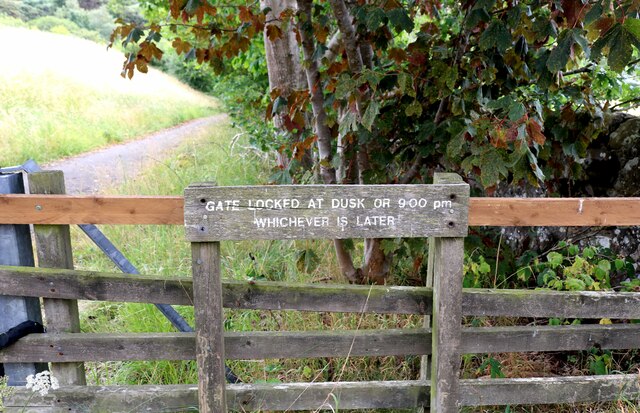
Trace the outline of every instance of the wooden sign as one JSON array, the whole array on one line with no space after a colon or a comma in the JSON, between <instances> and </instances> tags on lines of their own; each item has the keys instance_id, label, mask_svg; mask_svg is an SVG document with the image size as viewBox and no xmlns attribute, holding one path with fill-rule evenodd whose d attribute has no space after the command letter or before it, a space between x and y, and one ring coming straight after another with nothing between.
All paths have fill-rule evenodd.
<instances>
[{"instance_id":1,"label":"wooden sign","mask_svg":"<svg viewBox=\"0 0 640 413\"><path fill-rule=\"evenodd\" d=\"M264 239L323 239L418 237L461 237L467 235L468 217L469 186L461 182L453 184L433 185L304 185L237 187L218 187L211 184L196 184L185 189L185 222L187 239L193 242L227 240Z\"/></svg>"}]
</instances>

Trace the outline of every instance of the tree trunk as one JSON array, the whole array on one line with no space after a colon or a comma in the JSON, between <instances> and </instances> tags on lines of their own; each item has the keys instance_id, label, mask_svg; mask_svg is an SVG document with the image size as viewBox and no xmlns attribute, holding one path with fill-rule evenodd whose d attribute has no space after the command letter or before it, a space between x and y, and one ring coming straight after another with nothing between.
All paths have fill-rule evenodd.
<instances>
[{"instance_id":1,"label":"tree trunk","mask_svg":"<svg viewBox=\"0 0 640 413\"><path fill-rule=\"evenodd\" d=\"M333 184L337 183L335 167L333 167L332 134L326 123L327 115L324 106L324 99L317 62L313 59L314 47L311 35L311 10L312 0L297 0L299 19L298 31L301 37L305 62L307 80L314 117L314 129L318 137L319 163L323 182L327 184ZM339 266L344 276L352 283L360 282L362 278L360 270L355 268L351 255L347 250L343 240L334 240L334 245Z\"/></svg>"},{"instance_id":2,"label":"tree trunk","mask_svg":"<svg viewBox=\"0 0 640 413\"><path fill-rule=\"evenodd\" d=\"M278 90L280 96L286 99L295 91L305 89L306 82L300 58L300 52L294 31L284 29L278 19L281 13L287 9L296 10L296 0L260 0L261 9L270 8L270 12L266 16L266 20L270 22L265 28L263 34L267 65L270 91ZM282 37L273 40L269 39L266 28L270 25L276 25L282 29ZM274 126L281 130L285 129L282 115L276 113L273 118ZM277 162L280 167L287 168L290 161L284 154L279 152ZM303 157L303 164L309 168L312 164L312 160L308 152ZM293 142L300 141L301 133L299 132L292 137Z\"/></svg>"}]
</instances>

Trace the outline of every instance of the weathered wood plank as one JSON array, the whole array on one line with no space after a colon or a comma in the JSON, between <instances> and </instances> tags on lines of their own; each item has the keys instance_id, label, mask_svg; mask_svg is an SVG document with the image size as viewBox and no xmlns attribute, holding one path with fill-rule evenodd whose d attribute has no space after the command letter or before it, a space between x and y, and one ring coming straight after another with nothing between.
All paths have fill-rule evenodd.
<instances>
[{"instance_id":1,"label":"weathered wood plank","mask_svg":"<svg viewBox=\"0 0 640 413\"><path fill-rule=\"evenodd\" d=\"M0 195L0 223L7 224L133 224L145 225L149 224L184 225L184 204L183 197L173 196L81 196L65 195L61 196L23 195ZM471 198L469 204L469 226L619 226L640 225L640 198Z\"/></svg>"},{"instance_id":2,"label":"weathered wood plank","mask_svg":"<svg viewBox=\"0 0 640 413\"><path fill-rule=\"evenodd\" d=\"M17 223L42 224L114 224L123 225L133 224L184 225L184 204L183 197L175 196L99 196L87 195L83 196L71 195L1 195L0 200L0 223L12 224Z\"/></svg>"},{"instance_id":3,"label":"weathered wood plank","mask_svg":"<svg viewBox=\"0 0 640 413\"><path fill-rule=\"evenodd\" d=\"M73 258L69 225L34 225L34 236L39 267L50 268L61 268L73 270ZM63 333L76 333L80 331L79 313L77 300L49 298L43 300L47 331L52 334ZM60 171L44 171L29 174L28 178L30 193L39 194L65 194L64 174ZM68 363L53 363L50 370L58 379L61 384L74 384L81 385L86 384L84 364L76 362Z\"/></svg>"},{"instance_id":4,"label":"weathered wood plank","mask_svg":"<svg viewBox=\"0 0 640 413\"><path fill-rule=\"evenodd\" d=\"M621 400L640 400L640 376L636 374L619 375L585 376L509 379L469 380L462 380L462 404L468 406L497 405L556 404L562 403L569 404Z\"/></svg>"},{"instance_id":5,"label":"weathered wood plank","mask_svg":"<svg viewBox=\"0 0 640 413\"><path fill-rule=\"evenodd\" d=\"M596 319L601 318L624 319L640 319L640 293L628 293L605 291L564 292L544 290L526 290L464 289L463 310L464 315L488 316L543 317L578 318Z\"/></svg>"},{"instance_id":6,"label":"weathered wood plank","mask_svg":"<svg viewBox=\"0 0 640 413\"><path fill-rule=\"evenodd\" d=\"M474 226L623 226L640 225L640 198L472 198L470 202L469 225Z\"/></svg>"},{"instance_id":7,"label":"weathered wood plank","mask_svg":"<svg viewBox=\"0 0 640 413\"><path fill-rule=\"evenodd\" d=\"M461 349L462 307L462 282L463 274L464 238L434 238L430 245L434 250L433 264L434 268L432 338L431 375L431 410L440 413L455 413L459 411L459 377Z\"/></svg>"},{"instance_id":8,"label":"weathered wood plank","mask_svg":"<svg viewBox=\"0 0 640 413\"><path fill-rule=\"evenodd\" d=\"M365 313L432 314L432 289L422 287L364 286L329 284L294 284L271 282L223 281L223 301L225 307L237 309L257 309L341 312L361 312L366 302ZM128 302L149 302L178 305L193 305L192 282L189 278L138 275L134 276L117 273L96 272L0 266L0 294L22 296ZM606 292L566 292L542 290L463 289L463 315L492 316L640 319L640 293Z\"/></svg>"},{"instance_id":9,"label":"weathered wood plank","mask_svg":"<svg viewBox=\"0 0 640 413\"><path fill-rule=\"evenodd\" d=\"M426 355L431 353L431 332L427 329L383 329L385 330L278 332L225 332L225 358L230 359L305 358L322 357L410 355ZM195 360L195 335L190 333L88 333L84 334L44 334L25 337L15 344L0 351L0 363L15 362L165 360ZM616 324L611 325L537 326L462 328L461 353L528 352L589 350L594 347L605 349L635 349L640 341L640 324Z\"/></svg>"},{"instance_id":10,"label":"weathered wood plank","mask_svg":"<svg viewBox=\"0 0 640 413\"><path fill-rule=\"evenodd\" d=\"M192 243L192 268L194 288L194 306L196 345L196 358L198 370L199 411L203 413L225 413L227 410L225 398L224 329L223 323L224 319L222 297L220 242L211 242L209 243Z\"/></svg>"},{"instance_id":11,"label":"weathered wood plank","mask_svg":"<svg viewBox=\"0 0 640 413\"><path fill-rule=\"evenodd\" d=\"M615 324L611 325L583 325L561 326L524 326L463 328L462 333L462 342L461 349L464 354L475 353L568 351L581 350L588 350L594 347L605 349L632 349L640 347L640 324Z\"/></svg>"},{"instance_id":12,"label":"weathered wood plank","mask_svg":"<svg viewBox=\"0 0 640 413\"><path fill-rule=\"evenodd\" d=\"M246 187L223 187L200 185L189 186L185 191L185 223L187 239L191 241L208 241L254 239L323 239L415 237L437 236L442 237L463 236L467 235L467 211L469 188L467 184L460 182L447 185L293 185Z\"/></svg>"},{"instance_id":13,"label":"weathered wood plank","mask_svg":"<svg viewBox=\"0 0 640 413\"><path fill-rule=\"evenodd\" d=\"M431 312L431 290L407 287L342 285L338 284L295 284L272 282L261 282L223 281L223 302L225 307L239 309L289 309L306 311L359 312L363 310L368 313L423 314ZM148 302L178 305L193 305L193 284L191 279L114 273L27 268L0 266L0 295L22 295L26 296L126 302Z\"/></svg>"},{"instance_id":14,"label":"weathered wood plank","mask_svg":"<svg viewBox=\"0 0 640 413\"><path fill-rule=\"evenodd\" d=\"M302 358L325 357L409 355L424 354L430 352L430 332L420 329L388 330L275 332L229 332L225 334L225 358L232 359L256 360L274 358ZM88 333L86 334L47 334L27 336L17 343L0 351L0 362L27 361L43 362L58 361L120 361L143 360L195 360L195 333Z\"/></svg>"},{"instance_id":15,"label":"weathered wood plank","mask_svg":"<svg viewBox=\"0 0 640 413\"><path fill-rule=\"evenodd\" d=\"M101 301L138 302L180 305L193 305L192 286L192 280L183 278L168 278L156 276L139 275L73 270L0 266L0 295L19 294L24 296Z\"/></svg>"},{"instance_id":16,"label":"weathered wood plank","mask_svg":"<svg viewBox=\"0 0 640 413\"><path fill-rule=\"evenodd\" d=\"M320 408L346 410L354 409L413 408L429 405L429 381L387 381L383 382L366 382L263 384L236 384L227 386L226 394L230 409L241 411L272 410L314 410ZM65 386L46 396L40 396L22 388L17 388L14 394L4 400L7 413L24 412L28 413L97 412L107 411L112 413L131 412L192 411L198 404L197 386L192 385L166 385L156 386ZM599 402L617 400L636 400L640 398L640 385L636 374L622 375L513 379L460 380L462 406L572 403Z\"/></svg>"}]
</instances>

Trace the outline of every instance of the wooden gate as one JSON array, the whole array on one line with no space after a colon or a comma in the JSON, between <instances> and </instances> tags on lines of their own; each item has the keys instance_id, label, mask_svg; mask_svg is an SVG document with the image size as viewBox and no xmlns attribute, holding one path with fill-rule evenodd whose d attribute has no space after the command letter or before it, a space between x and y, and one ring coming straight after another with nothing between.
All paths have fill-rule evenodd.
<instances>
[{"instance_id":1,"label":"wooden gate","mask_svg":"<svg viewBox=\"0 0 640 413\"><path fill-rule=\"evenodd\" d=\"M220 251L220 240L385 238L408 237L433 237L430 266L433 276L433 325L431 337L431 408L437 412L458 412L460 351L462 314L463 242L468 230L469 186L455 174L438 174L433 185L356 185L223 187L206 184L191 185L185 192L185 222L187 238L192 244L193 279L196 333L196 354L199 378L199 404L201 413L227 412L224 370L224 347L222 273ZM371 401L378 399L381 382L359 384L360 395L349 402L349 408L368 408L389 407L389 400L381 400L378 406ZM285 396L277 393L263 399L265 410L275 409L273 401L294 397L296 392L304 391L304 384L299 383L282 389ZM322 403L311 408L319 408L324 404L337 404L345 384L334 383L327 386L321 395ZM327 307L318 310L329 311L342 297L327 297ZM386 384L387 392L393 392L395 386L403 387L405 383ZM360 311L367 311L366 302Z\"/></svg>"}]
</instances>

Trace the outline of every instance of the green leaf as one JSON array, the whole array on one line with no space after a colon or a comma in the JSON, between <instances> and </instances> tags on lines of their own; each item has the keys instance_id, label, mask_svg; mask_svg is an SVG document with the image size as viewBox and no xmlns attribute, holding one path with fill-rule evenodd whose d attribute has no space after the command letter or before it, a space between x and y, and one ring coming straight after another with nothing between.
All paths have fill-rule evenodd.
<instances>
[{"instance_id":1,"label":"green leaf","mask_svg":"<svg viewBox=\"0 0 640 413\"><path fill-rule=\"evenodd\" d=\"M547 259L549 263L550 263L552 268L555 268L562 264L563 260L563 256L559 253L555 252L551 252L547 255Z\"/></svg>"},{"instance_id":2,"label":"green leaf","mask_svg":"<svg viewBox=\"0 0 640 413\"><path fill-rule=\"evenodd\" d=\"M606 32L599 38L595 41L592 47L592 59L598 59L601 55L603 49L609 45L612 40L616 41L619 35L622 30L622 24L616 23Z\"/></svg>"},{"instance_id":3,"label":"green leaf","mask_svg":"<svg viewBox=\"0 0 640 413\"><path fill-rule=\"evenodd\" d=\"M562 32L558 40L558 44L551 52L546 63L548 70L552 72L557 72L565 69L571 53L571 48L575 42L571 29L566 31Z\"/></svg>"},{"instance_id":4,"label":"green leaf","mask_svg":"<svg viewBox=\"0 0 640 413\"><path fill-rule=\"evenodd\" d=\"M586 285L585 284L582 280L575 278L570 278L566 280L565 284L567 289L573 291L581 291L585 290Z\"/></svg>"},{"instance_id":5,"label":"green leaf","mask_svg":"<svg viewBox=\"0 0 640 413\"><path fill-rule=\"evenodd\" d=\"M616 259L614 262L614 263L616 270L620 270L625 267L625 261L621 259Z\"/></svg>"},{"instance_id":6,"label":"green leaf","mask_svg":"<svg viewBox=\"0 0 640 413\"><path fill-rule=\"evenodd\" d=\"M504 53L512 44L511 34L502 21L494 20L489 26L481 35L479 41L480 48L483 50L487 50L493 47L496 47L500 53Z\"/></svg>"},{"instance_id":7,"label":"green leaf","mask_svg":"<svg viewBox=\"0 0 640 413\"><path fill-rule=\"evenodd\" d=\"M599 3L594 4L585 16L584 22L586 26L598 20L602 17L603 13L603 8L602 3L597 2Z\"/></svg>"},{"instance_id":8,"label":"green leaf","mask_svg":"<svg viewBox=\"0 0 640 413\"><path fill-rule=\"evenodd\" d=\"M611 270L611 265L610 261L603 259L598 262L598 268L602 269L604 271L608 274Z\"/></svg>"},{"instance_id":9,"label":"green leaf","mask_svg":"<svg viewBox=\"0 0 640 413\"><path fill-rule=\"evenodd\" d=\"M578 247L575 245L570 245L568 249L568 253L573 256L577 255L579 251Z\"/></svg>"},{"instance_id":10,"label":"green leaf","mask_svg":"<svg viewBox=\"0 0 640 413\"><path fill-rule=\"evenodd\" d=\"M397 8L389 10L386 14L390 22L398 32L403 30L408 33L412 32L414 27L414 22L410 17L407 11L403 8Z\"/></svg>"},{"instance_id":11,"label":"green leaf","mask_svg":"<svg viewBox=\"0 0 640 413\"><path fill-rule=\"evenodd\" d=\"M348 97L357 87L357 83L349 74L343 73L338 80L336 86L335 92L334 94L337 99L344 99Z\"/></svg>"},{"instance_id":12,"label":"green leaf","mask_svg":"<svg viewBox=\"0 0 640 413\"><path fill-rule=\"evenodd\" d=\"M500 180L508 175L508 171L505 162L494 147L490 146L483 152L480 159L481 177L481 183L486 188L496 185Z\"/></svg>"},{"instance_id":13,"label":"green leaf","mask_svg":"<svg viewBox=\"0 0 640 413\"><path fill-rule=\"evenodd\" d=\"M461 133L456 135L450 139L447 145L446 152L448 159L456 159L463 154L463 147L465 143L465 133Z\"/></svg>"},{"instance_id":14,"label":"green leaf","mask_svg":"<svg viewBox=\"0 0 640 413\"><path fill-rule=\"evenodd\" d=\"M380 26L384 24L385 18L386 17L383 9L378 7L374 7L367 10L366 12L365 25L369 31L373 31L377 30Z\"/></svg>"},{"instance_id":15,"label":"green leaf","mask_svg":"<svg viewBox=\"0 0 640 413\"><path fill-rule=\"evenodd\" d=\"M410 117L413 116L420 116L422 113L422 106L419 101L415 100L413 102L406 107L405 112L406 116Z\"/></svg>"},{"instance_id":16,"label":"green leaf","mask_svg":"<svg viewBox=\"0 0 640 413\"><path fill-rule=\"evenodd\" d=\"M590 259L594 257L595 255L595 251L593 248L589 247L588 247L583 250L583 256L588 259Z\"/></svg>"},{"instance_id":17,"label":"green leaf","mask_svg":"<svg viewBox=\"0 0 640 413\"><path fill-rule=\"evenodd\" d=\"M514 102L514 104L509 108L509 112L508 116L510 121L514 122L520 119L524 116L526 112L526 108L525 107L522 103L518 102Z\"/></svg>"},{"instance_id":18,"label":"green leaf","mask_svg":"<svg viewBox=\"0 0 640 413\"><path fill-rule=\"evenodd\" d=\"M380 111L380 105L376 100L372 100L367 107L363 116L362 120L362 124L367 130L371 131L373 123L378 115Z\"/></svg>"},{"instance_id":19,"label":"green leaf","mask_svg":"<svg viewBox=\"0 0 640 413\"><path fill-rule=\"evenodd\" d=\"M475 27L482 22L487 22L491 20L491 16L488 11L484 8L475 8L471 11L470 11L465 24L467 29L471 29Z\"/></svg>"},{"instance_id":20,"label":"green leaf","mask_svg":"<svg viewBox=\"0 0 640 413\"><path fill-rule=\"evenodd\" d=\"M639 19L628 17L625 21L623 25L626 31L634 36L636 40L640 41L640 19Z\"/></svg>"},{"instance_id":21,"label":"green leaf","mask_svg":"<svg viewBox=\"0 0 640 413\"><path fill-rule=\"evenodd\" d=\"M621 30L617 37L611 40L608 58L608 63L611 69L619 73L623 70L630 61L632 57L633 50L632 45L632 37L633 35L625 30Z\"/></svg>"}]
</instances>

